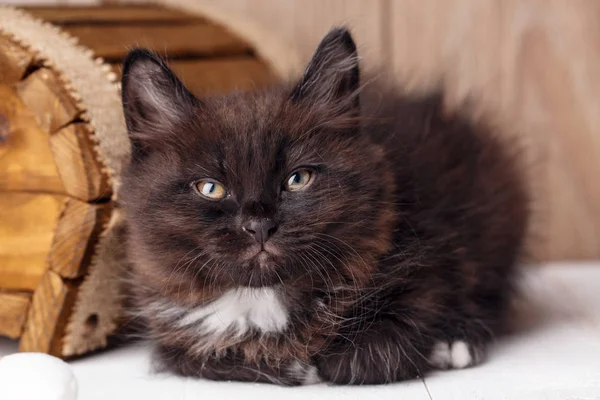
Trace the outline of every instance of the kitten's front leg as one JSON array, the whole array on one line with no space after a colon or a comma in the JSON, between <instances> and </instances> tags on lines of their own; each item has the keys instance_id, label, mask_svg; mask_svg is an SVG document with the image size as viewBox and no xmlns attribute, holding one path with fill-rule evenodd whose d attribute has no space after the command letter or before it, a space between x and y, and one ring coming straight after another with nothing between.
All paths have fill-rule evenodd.
<instances>
[{"instance_id":1,"label":"kitten's front leg","mask_svg":"<svg viewBox=\"0 0 600 400\"><path fill-rule=\"evenodd\" d=\"M366 328L353 333L341 333L315 361L319 376L322 380L337 384L375 384L388 383L420 377L432 369L466 368L481 363L485 356L485 343L490 340L489 333L481 324L471 324L466 321L462 321L433 327L425 325L419 326L412 320L403 320L396 315L368 323L363 323Z\"/></svg>"},{"instance_id":2,"label":"kitten's front leg","mask_svg":"<svg viewBox=\"0 0 600 400\"><path fill-rule=\"evenodd\" d=\"M325 351L320 354L315 361L318 371L319 377L325 381L337 384L379 384L388 383L420 377L429 370L431 366L426 356L427 352L431 345L420 333L415 327L406 324L391 318L375 321L360 332L349 335L342 335L334 340Z\"/></svg>"},{"instance_id":3,"label":"kitten's front leg","mask_svg":"<svg viewBox=\"0 0 600 400\"><path fill-rule=\"evenodd\" d=\"M220 356L198 357L191 355L184 349L177 347L168 347L162 346L157 349L157 356L160 363L161 369L176 373L181 376L201 378L218 381L236 381L269 383L287 386L293 386L318 383L317 373L315 368L299 361L282 362L275 367L263 362L257 363L250 363L230 352Z\"/></svg>"}]
</instances>

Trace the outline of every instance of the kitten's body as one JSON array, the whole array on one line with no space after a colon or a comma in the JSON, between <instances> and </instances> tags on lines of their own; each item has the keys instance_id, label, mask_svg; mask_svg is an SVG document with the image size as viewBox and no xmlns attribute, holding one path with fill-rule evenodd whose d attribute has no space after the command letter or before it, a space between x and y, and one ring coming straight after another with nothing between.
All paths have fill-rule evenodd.
<instances>
[{"instance_id":1,"label":"kitten's body","mask_svg":"<svg viewBox=\"0 0 600 400\"><path fill-rule=\"evenodd\" d=\"M285 87L200 101L192 98L159 60L143 52L134 53L126 64L124 86L125 111L134 146L133 161L125 177L122 194L130 222L130 239L137 308L148 324L151 337L157 341L159 354L167 367L184 375L293 384L312 383L319 379L339 383L379 383L414 378L433 368L464 367L482 360L485 344L502 325L527 222L526 196L512 158L489 130L477 127L459 115L443 116L440 97L408 98L378 88L376 83L365 86L357 100L358 71L354 46L346 31L334 31L324 40L300 83L292 91ZM265 251L256 256L252 239L242 231L247 218L277 221L277 230L262 245ZM225 184L230 195L219 202L209 201L190 190L190 183L206 176ZM284 191L281 183L299 167L312 167L315 179L301 192Z\"/></svg>"}]
</instances>

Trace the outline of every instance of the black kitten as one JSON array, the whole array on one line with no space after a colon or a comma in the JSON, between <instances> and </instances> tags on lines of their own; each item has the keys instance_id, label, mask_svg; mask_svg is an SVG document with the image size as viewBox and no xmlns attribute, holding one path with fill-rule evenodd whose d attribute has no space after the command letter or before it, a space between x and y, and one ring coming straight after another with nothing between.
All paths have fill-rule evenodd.
<instances>
[{"instance_id":1,"label":"black kitten","mask_svg":"<svg viewBox=\"0 0 600 400\"><path fill-rule=\"evenodd\" d=\"M129 241L137 313L144 318L164 365L177 373L208 378L273 382L288 385L325 381L341 384L376 384L418 377L433 368L464 368L482 361L485 346L502 325L528 220L527 197L513 158L491 132L460 115L444 115L440 94L417 99L383 91L374 83L360 88L356 49L349 32L336 28L325 37L296 86L282 85L268 90L201 99L195 98L158 57L144 50L134 50L125 61L122 100L134 152L121 190L129 222Z\"/></svg>"}]
</instances>

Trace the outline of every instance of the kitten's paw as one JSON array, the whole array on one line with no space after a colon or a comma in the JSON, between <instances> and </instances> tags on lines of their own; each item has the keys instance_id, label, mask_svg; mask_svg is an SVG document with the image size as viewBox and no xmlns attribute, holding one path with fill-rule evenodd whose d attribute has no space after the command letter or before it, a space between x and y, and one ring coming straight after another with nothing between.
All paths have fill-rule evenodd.
<instances>
[{"instance_id":1,"label":"kitten's paw","mask_svg":"<svg viewBox=\"0 0 600 400\"><path fill-rule=\"evenodd\" d=\"M435 344L432 350L429 360L434 367L441 369L460 369L476 365L482 362L484 354L484 349L479 346L470 344L463 340L455 340L457 341L449 342L441 341Z\"/></svg>"},{"instance_id":2,"label":"kitten's paw","mask_svg":"<svg viewBox=\"0 0 600 400\"><path fill-rule=\"evenodd\" d=\"M302 385L313 385L318 384L323 382L319 377L318 372L316 367L300 361L294 361L288 369L288 373L289 377L297 381Z\"/></svg>"}]
</instances>

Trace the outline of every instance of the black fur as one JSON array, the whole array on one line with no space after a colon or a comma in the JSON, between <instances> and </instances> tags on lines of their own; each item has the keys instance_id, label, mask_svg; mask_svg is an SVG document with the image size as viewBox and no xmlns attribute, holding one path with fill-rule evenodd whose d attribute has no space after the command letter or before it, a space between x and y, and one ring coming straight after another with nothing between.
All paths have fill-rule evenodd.
<instances>
[{"instance_id":1,"label":"black fur","mask_svg":"<svg viewBox=\"0 0 600 400\"><path fill-rule=\"evenodd\" d=\"M123 103L135 154L124 178L122 195L129 223L129 244L138 312L147 319L149 335L158 342L161 357L170 371L213 379L231 379L297 384L303 380L288 371L293 360L315 365L322 380L340 384L373 384L416 378L434 367L429 359L436 343L467 342L474 363L482 361L485 346L503 324L528 221L527 198L516 160L507 144L499 141L492 130L458 113L445 115L440 94L419 97L406 97L373 82L360 89L356 48L348 31L338 28L325 37L299 82L250 93L238 93L196 100L158 57L141 49L131 53L124 65ZM279 336L262 337L255 331L240 340L222 340L212 348L191 352L188 345L208 339L159 319L155 304L166 299L186 309L214 300L224 290L242 286L276 286L292 316L289 328ZM267 243L268 259L261 261L247 254L257 245L242 229L249 218L273 219L279 226ZM208 177L224 184L232 195L220 201L203 200L192 188L194 182ZM282 190L287 177L298 168L309 168L315 175L308 189L296 193Z\"/></svg>"}]
</instances>

